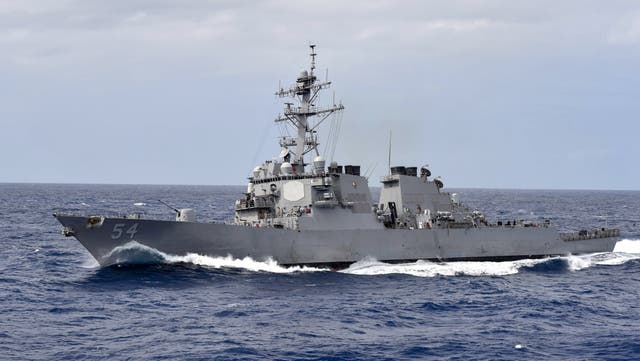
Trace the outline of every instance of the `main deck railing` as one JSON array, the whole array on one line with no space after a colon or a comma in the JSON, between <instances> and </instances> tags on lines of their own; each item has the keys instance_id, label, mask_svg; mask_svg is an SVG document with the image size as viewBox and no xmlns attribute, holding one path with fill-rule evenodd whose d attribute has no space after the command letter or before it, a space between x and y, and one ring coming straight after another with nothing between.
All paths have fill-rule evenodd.
<instances>
[{"instance_id":1,"label":"main deck railing","mask_svg":"<svg viewBox=\"0 0 640 361\"><path fill-rule=\"evenodd\" d=\"M601 228L603 229L591 230L582 230L577 232L569 233L564 233L560 235L561 239L565 241L574 241L592 239L604 238L615 237L619 237L620 233L619 229L609 229Z\"/></svg>"}]
</instances>

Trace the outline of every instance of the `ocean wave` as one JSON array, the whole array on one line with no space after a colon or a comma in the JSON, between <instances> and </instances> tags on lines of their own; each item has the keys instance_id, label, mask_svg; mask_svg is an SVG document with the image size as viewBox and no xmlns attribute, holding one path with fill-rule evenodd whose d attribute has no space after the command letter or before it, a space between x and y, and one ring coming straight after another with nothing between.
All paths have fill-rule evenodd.
<instances>
[{"instance_id":1,"label":"ocean wave","mask_svg":"<svg viewBox=\"0 0 640 361\"><path fill-rule=\"evenodd\" d=\"M100 268L100 264L92 257L88 255L87 254L87 258L82 261L81 266L83 268L89 269L93 269Z\"/></svg>"},{"instance_id":2,"label":"ocean wave","mask_svg":"<svg viewBox=\"0 0 640 361\"><path fill-rule=\"evenodd\" d=\"M230 256L222 257L213 257L193 253L189 253L183 256L167 254L156 249L141 244L135 241L131 241L124 245L114 248L109 254L105 256L107 263L120 264L126 264L187 263L210 268L232 268L243 269L254 272L286 273L305 272L328 271L325 269L303 266L284 267L280 265L274 260L269 258L264 261L258 261L251 258L247 257L241 259Z\"/></svg>"},{"instance_id":3,"label":"ocean wave","mask_svg":"<svg viewBox=\"0 0 640 361\"><path fill-rule=\"evenodd\" d=\"M545 262L549 259L526 259L514 261L495 262L489 261L468 261L446 262L434 262L419 260L411 263L391 264L380 262L374 259L367 259L356 262L341 272L350 274L363 275L406 274L421 277L452 276L503 276L517 274L522 267L529 267Z\"/></svg>"},{"instance_id":4,"label":"ocean wave","mask_svg":"<svg viewBox=\"0 0 640 361\"><path fill-rule=\"evenodd\" d=\"M570 271L579 271L596 265L607 266L620 265L632 260L640 259L640 240L630 239L623 239L616 244L613 252L587 254L578 256L574 255L536 259L525 259L513 261L501 261L497 262L489 261L432 262L420 260L416 262L397 264L384 263L371 258L362 260L355 263L341 272L350 274L363 275L406 274L421 277L450 276L505 276L519 273L523 269L539 269L542 265L550 264L563 266Z\"/></svg>"},{"instance_id":5,"label":"ocean wave","mask_svg":"<svg viewBox=\"0 0 640 361\"><path fill-rule=\"evenodd\" d=\"M640 240L636 239L624 239L617 242L614 248L613 252L598 253L576 256L568 256L570 270L576 271L590 267L594 265L612 266L621 265L629 261L640 259Z\"/></svg>"},{"instance_id":6,"label":"ocean wave","mask_svg":"<svg viewBox=\"0 0 640 361\"><path fill-rule=\"evenodd\" d=\"M615 246L613 252L617 253L640 254L640 239L623 239L618 241Z\"/></svg>"},{"instance_id":7,"label":"ocean wave","mask_svg":"<svg viewBox=\"0 0 640 361\"><path fill-rule=\"evenodd\" d=\"M522 269L545 271L557 269L564 269L574 272L598 265L603 266L611 266L620 265L632 260L640 259L640 240L632 239L625 239L618 242L613 252L534 259L525 259L513 261L475 261L435 262L420 260L415 262L392 264L379 261L373 258L366 258L354 263L347 268L338 272L346 274L375 276L373 275L403 274L421 277L452 276L506 276L519 273ZM187 263L215 269L226 268L242 269L253 272L285 273L306 272L324 272L328 269L301 266L285 267L280 265L274 260L270 258L264 261L260 261L247 257L240 259L229 256L223 257L213 257L192 253L181 256L168 254L134 241L115 248L106 256L108 263L121 264ZM89 264L85 262L82 267L94 267L95 263Z\"/></svg>"}]
</instances>

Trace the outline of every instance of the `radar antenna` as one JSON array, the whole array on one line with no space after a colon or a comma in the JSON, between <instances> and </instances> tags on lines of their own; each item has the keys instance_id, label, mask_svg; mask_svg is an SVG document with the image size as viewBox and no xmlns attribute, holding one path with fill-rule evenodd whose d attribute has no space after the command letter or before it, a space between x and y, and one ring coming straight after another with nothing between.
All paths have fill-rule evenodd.
<instances>
[{"instance_id":1,"label":"radar antenna","mask_svg":"<svg viewBox=\"0 0 640 361\"><path fill-rule=\"evenodd\" d=\"M317 53L315 53L315 44L310 44L311 52L310 54L311 58L310 74L313 75L313 71L315 70L315 55L316 57Z\"/></svg>"},{"instance_id":2,"label":"radar antenna","mask_svg":"<svg viewBox=\"0 0 640 361\"><path fill-rule=\"evenodd\" d=\"M388 165L389 175L391 175L391 158L392 140L392 130L390 130L389 133L389 138L388 157Z\"/></svg>"}]
</instances>

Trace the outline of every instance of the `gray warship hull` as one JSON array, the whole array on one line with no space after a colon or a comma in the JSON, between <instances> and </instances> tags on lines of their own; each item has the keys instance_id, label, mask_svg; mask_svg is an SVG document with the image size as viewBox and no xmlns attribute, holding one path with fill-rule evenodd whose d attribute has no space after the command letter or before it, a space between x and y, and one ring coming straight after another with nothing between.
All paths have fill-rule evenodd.
<instances>
[{"instance_id":1,"label":"gray warship hull","mask_svg":"<svg viewBox=\"0 0 640 361\"><path fill-rule=\"evenodd\" d=\"M585 237L563 237L552 227L495 227L438 229L328 230L310 230L298 231L285 229L252 227L224 224L119 218L55 215L69 236L74 236L103 267L127 262L117 249L133 241L170 255L182 256L191 253L215 257L251 258L258 261L272 259L283 265L306 265L339 268L368 257L387 262L407 262L421 259L442 261L461 260L505 260L612 251L619 237L615 236Z\"/></svg>"},{"instance_id":2,"label":"gray warship hull","mask_svg":"<svg viewBox=\"0 0 640 361\"><path fill-rule=\"evenodd\" d=\"M233 224L196 223L195 210L189 208L177 209L161 201L176 212L176 221L148 220L135 216L124 218L89 216L55 215L64 227L64 235L76 237L102 266L126 262L126 245L133 242L170 255L182 256L191 253L215 257L251 258L255 260L272 259L283 265L326 265L340 267L368 257L387 262L399 262L417 260L498 260L613 251L619 233L616 229L583 230L573 234L562 235L545 220L541 223L514 221L490 223L479 210L473 210L460 203L457 194L443 191L444 184L441 177L432 178L428 164L419 168L415 166L391 166L391 133L389 143L388 174L382 177L379 203L372 202L368 175L360 175L360 165L348 164L340 165L333 157L344 107L341 103L317 107L319 93L332 85L328 79L319 80L315 73L315 45L310 45L311 64L308 71L304 69L289 88L280 87L274 95L290 100L275 120L281 127L280 152L277 157L265 161L253 169L246 191L236 200ZM325 149L331 160L328 165L318 149L320 126L326 121L331 123Z\"/></svg>"}]
</instances>

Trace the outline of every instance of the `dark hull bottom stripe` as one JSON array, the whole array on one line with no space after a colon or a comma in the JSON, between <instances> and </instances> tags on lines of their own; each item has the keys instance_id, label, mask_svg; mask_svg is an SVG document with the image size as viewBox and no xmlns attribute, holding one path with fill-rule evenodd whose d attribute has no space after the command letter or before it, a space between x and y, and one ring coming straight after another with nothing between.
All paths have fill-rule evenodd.
<instances>
[{"instance_id":1,"label":"dark hull bottom stripe","mask_svg":"<svg viewBox=\"0 0 640 361\"><path fill-rule=\"evenodd\" d=\"M419 260L424 260L432 262L448 262L471 261L477 262L490 261L494 262L505 261L512 261L526 259L537 259L553 257L564 256L559 254L550 254L548 255L532 255L510 256L473 257L455 258L440 259L436 258L418 259L390 260L381 260L380 262L392 264L409 263L417 262ZM327 268L333 270L340 270L345 269L355 262L333 262L331 263L308 263L282 264L283 267L305 266L317 268Z\"/></svg>"}]
</instances>

